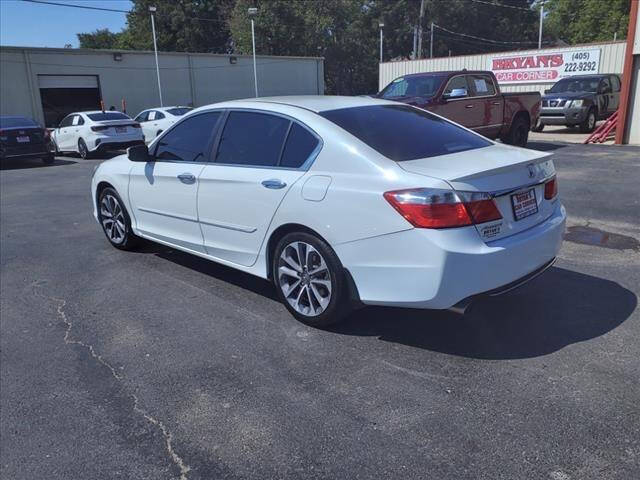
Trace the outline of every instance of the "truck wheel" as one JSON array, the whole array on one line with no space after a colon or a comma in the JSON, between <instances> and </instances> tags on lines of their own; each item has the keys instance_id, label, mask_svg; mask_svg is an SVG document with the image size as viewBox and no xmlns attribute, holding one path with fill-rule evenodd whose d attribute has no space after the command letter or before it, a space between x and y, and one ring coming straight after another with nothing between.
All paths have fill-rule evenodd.
<instances>
[{"instance_id":1,"label":"truck wheel","mask_svg":"<svg viewBox=\"0 0 640 480\"><path fill-rule=\"evenodd\" d=\"M580 125L580 131L583 133L590 133L595 130L597 115L596 117L596 112L594 107L591 107L584 121Z\"/></svg>"},{"instance_id":2,"label":"truck wheel","mask_svg":"<svg viewBox=\"0 0 640 480\"><path fill-rule=\"evenodd\" d=\"M530 126L528 119L521 115L515 118L507 135L502 138L502 142L512 145L521 147L525 147L528 141L528 137Z\"/></svg>"},{"instance_id":3,"label":"truck wheel","mask_svg":"<svg viewBox=\"0 0 640 480\"><path fill-rule=\"evenodd\" d=\"M531 131L536 132L542 132L545 126L540 120L539 118L536 124L535 124L531 127Z\"/></svg>"}]
</instances>

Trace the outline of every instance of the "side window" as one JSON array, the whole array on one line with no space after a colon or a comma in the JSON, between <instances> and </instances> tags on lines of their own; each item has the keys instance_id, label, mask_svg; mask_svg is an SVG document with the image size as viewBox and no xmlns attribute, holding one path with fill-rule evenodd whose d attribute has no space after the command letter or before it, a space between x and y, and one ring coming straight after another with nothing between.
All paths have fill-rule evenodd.
<instances>
[{"instance_id":1,"label":"side window","mask_svg":"<svg viewBox=\"0 0 640 480\"><path fill-rule=\"evenodd\" d=\"M621 84L619 79L620 78L615 75L610 76L613 93L614 92L620 92L621 88Z\"/></svg>"},{"instance_id":2,"label":"side window","mask_svg":"<svg viewBox=\"0 0 640 480\"><path fill-rule=\"evenodd\" d=\"M156 119L156 111L151 111L149 112L148 113L148 117L147 117L149 121Z\"/></svg>"},{"instance_id":3,"label":"side window","mask_svg":"<svg viewBox=\"0 0 640 480\"><path fill-rule=\"evenodd\" d=\"M150 112L146 111L139 114L134 120L140 123L147 121L149 113Z\"/></svg>"},{"instance_id":4,"label":"side window","mask_svg":"<svg viewBox=\"0 0 640 480\"><path fill-rule=\"evenodd\" d=\"M465 76L456 76L450 80L444 90L443 94L450 94L455 89L463 89L468 90L467 80Z\"/></svg>"},{"instance_id":5,"label":"side window","mask_svg":"<svg viewBox=\"0 0 640 480\"><path fill-rule=\"evenodd\" d=\"M72 121L75 116L74 115L70 115L66 117L60 122L59 127L66 127L70 126Z\"/></svg>"},{"instance_id":6,"label":"side window","mask_svg":"<svg viewBox=\"0 0 640 480\"><path fill-rule=\"evenodd\" d=\"M85 123L84 119L81 115L77 115L77 125L83 125Z\"/></svg>"},{"instance_id":7,"label":"side window","mask_svg":"<svg viewBox=\"0 0 640 480\"><path fill-rule=\"evenodd\" d=\"M165 118L165 116L162 112L158 111L155 111L155 119L158 120Z\"/></svg>"},{"instance_id":8,"label":"side window","mask_svg":"<svg viewBox=\"0 0 640 480\"><path fill-rule=\"evenodd\" d=\"M261 166L277 166L290 121L278 116L269 114L239 111L232 111L229 115L223 131L216 157L214 162L227 164Z\"/></svg>"},{"instance_id":9,"label":"side window","mask_svg":"<svg viewBox=\"0 0 640 480\"><path fill-rule=\"evenodd\" d=\"M158 160L186 161L188 162L199 161L206 161L207 149L216 129L216 125L220 117L221 111L200 114L186 119L167 132L160 140L154 154Z\"/></svg>"},{"instance_id":10,"label":"side window","mask_svg":"<svg viewBox=\"0 0 640 480\"><path fill-rule=\"evenodd\" d=\"M495 95L496 91L493 82L491 78L485 75L472 75L468 78L470 78L472 87L473 87L474 96L491 96Z\"/></svg>"},{"instance_id":11,"label":"side window","mask_svg":"<svg viewBox=\"0 0 640 480\"><path fill-rule=\"evenodd\" d=\"M306 129L294 122L291 128L288 136L280 163L282 167L298 168L306 161L317 146L319 142L317 138Z\"/></svg>"},{"instance_id":12,"label":"side window","mask_svg":"<svg viewBox=\"0 0 640 480\"><path fill-rule=\"evenodd\" d=\"M608 78L604 78L600 83L600 89L599 87L600 92L611 92L611 85Z\"/></svg>"},{"instance_id":13,"label":"side window","mask_svg":"<svg viewBox=\"0 0 640 480\"><path fill-rule=\"evenodd\" d=\"M72 125L74 126L81 125L80 121L81 119L82 118L78 115L74 115L72 121Z\"/></svg>"}]
</instances>

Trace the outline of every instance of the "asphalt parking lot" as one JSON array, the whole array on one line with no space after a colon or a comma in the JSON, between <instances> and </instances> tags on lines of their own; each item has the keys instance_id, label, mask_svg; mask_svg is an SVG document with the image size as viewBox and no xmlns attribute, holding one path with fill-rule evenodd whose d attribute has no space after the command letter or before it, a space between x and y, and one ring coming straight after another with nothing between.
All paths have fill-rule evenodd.
<instances>
[{"instance_id":1,"label":"asphalt parking lot","mask_svg":"<svg viewBox=\"0 0 640 480\"><path fill-rule=\"evenodd\" d=\"M640 148L536 142L530 146L555 153L561 197L570 215L566 241L556 266L524 288L504 296L478 302L464 318L448 312L369 308L354 313L345 324L328 331L314 330L296 322L276 300L271 285L261 280L161 246L146 244L140 252L121 252L110 246L91 215L89 182L96 160L60 157L53 166L8 164L0 173L1 294L0 477L15 479L73 479L370 478L603 480L640 478L640 309L640 193Z\"/></svg>"}]
</instances>

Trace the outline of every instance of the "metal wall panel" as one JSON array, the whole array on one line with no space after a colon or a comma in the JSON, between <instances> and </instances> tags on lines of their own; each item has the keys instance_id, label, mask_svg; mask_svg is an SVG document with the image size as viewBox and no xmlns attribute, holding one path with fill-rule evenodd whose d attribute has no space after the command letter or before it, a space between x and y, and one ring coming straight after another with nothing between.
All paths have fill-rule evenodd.
<instances>
[{"instance_id":1,"label":"metal wall panel","mask_svg":"<svg viewBox=\"0 0 640 480\"><path fill-rule=\"evenodd\" d=\"M562 48L537 49L509 52L496 52L488 54L448 57L442 57L431 59L411 60L381 63L379 69L379 86L380 90L396 78L406 74L439 71L461 70L465 68L469 70L486 70L489 59L497 55L513 54L517 55L532 54L543 54L549 52L564 52L580 50L587 48L601 48L599 73L622 73L624 61L624 54L626 47L626 41L588 44ZM542 93L554 83L507 84L500 84L501 91L507 92L538 91Z\"/></svg>"}]
</instances>

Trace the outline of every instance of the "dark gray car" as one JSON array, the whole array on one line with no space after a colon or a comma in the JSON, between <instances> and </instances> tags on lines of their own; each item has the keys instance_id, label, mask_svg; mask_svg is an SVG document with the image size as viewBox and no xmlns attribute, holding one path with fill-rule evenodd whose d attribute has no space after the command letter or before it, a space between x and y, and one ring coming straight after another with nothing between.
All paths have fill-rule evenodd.
<instances>
[{"instance_id":1,"label":"dark gray car","mask_svg":"<svg viewBox=\"0 0 640 480\"><path fill-rule=\"evenodd\" d=\"M595 128L597 120L604 119L608 117L618 109L621 84L619 75L613 74L600 74L594 75L575 76L563 79L554 84L552 88L546 91L542 99L542 105L539 124L534 127L534 131L541 131L545 125L565 125L571 127L578 126L582 132L592 132Z\"/></svg>"}]
</instances>

